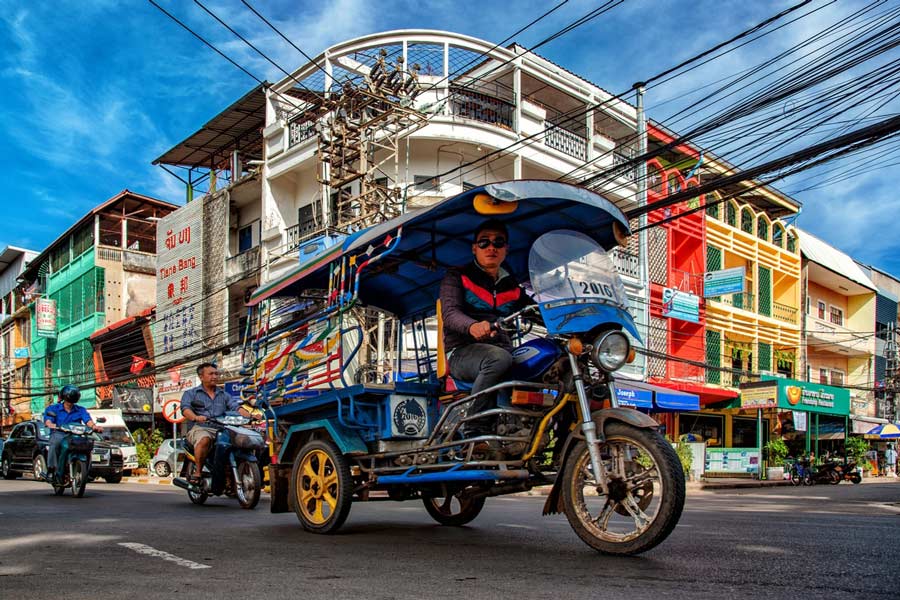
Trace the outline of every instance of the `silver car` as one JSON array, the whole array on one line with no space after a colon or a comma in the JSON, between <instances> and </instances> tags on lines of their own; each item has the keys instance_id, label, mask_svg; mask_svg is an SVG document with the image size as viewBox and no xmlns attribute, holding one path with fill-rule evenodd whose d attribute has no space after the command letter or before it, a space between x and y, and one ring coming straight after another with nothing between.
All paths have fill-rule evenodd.
<instances>
[{"instance_id":1,"label":"silver car","mask_svg":"<svg viewBox=\"0 0 900 600\"><path fill-rule=\"evenodd\" d=\"M181 461L176 450L177 444L180 440L166 439L159 447L152 459L151 464L154 472L160 477L166 477L175 472L177 472L177 468Z\"/></svg>"}]
</instances>

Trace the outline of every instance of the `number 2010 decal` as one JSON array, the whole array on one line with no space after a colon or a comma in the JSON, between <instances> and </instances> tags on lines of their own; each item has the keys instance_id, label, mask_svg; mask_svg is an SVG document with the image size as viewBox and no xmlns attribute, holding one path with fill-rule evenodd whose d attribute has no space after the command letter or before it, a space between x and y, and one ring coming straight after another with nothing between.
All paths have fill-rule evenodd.
<instances>
[{"instance_id":1,"label":"number 2010 decal","mask_svg":"<svg viewBox=\"0 0 900 600\"><path fill-rule=\"evenodd\" d=\"M580 281L581 291L582 295L598 295L610 298L616 298L615 293L613 289L610 285L591 282Z\"/></svg>"}]
</instances>

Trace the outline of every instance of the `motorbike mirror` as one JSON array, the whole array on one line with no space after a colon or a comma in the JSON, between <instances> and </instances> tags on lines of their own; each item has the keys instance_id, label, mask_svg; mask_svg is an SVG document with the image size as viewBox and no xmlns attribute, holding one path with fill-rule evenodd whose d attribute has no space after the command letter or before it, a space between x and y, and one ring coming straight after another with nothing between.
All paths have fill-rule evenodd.
<instances>
[{"instance_id":1,"label":"motorbike mirror","mask_svg":"<svg viewBox=\"0 0 900 600\"><path fill-rule=\"evenodd\" d=\"M99 424L101 424L106 423L107 419L104 417L100 417L95 421Z\"/></svg>"}]
</instances>

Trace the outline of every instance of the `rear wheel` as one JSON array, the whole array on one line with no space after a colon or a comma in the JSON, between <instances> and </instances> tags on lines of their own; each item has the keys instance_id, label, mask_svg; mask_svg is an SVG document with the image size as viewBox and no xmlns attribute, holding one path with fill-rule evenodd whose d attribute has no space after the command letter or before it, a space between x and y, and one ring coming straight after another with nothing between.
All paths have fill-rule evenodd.
<instances>
[{"instance_id":1,"label":"rear wheel","mask_svg":"<svg viewBox=\"0 0 900 600\"><path fill-rule=\"evenodd\" d=\"M811 473L808 472L804 474L802 478L802 482L804 486L811 486L815 484L815 480L813 478Z\"/></svg>"},{"instance_id":2,"label":"rear wheel","mask_svg":"<svg viewBox=\"0 0 900 600\"><path fill-rule=\"evenodd\" d=\"M828 474L830 484L835 485L839 484L841 482L842 478L841 474L834 470L830 470Z\"/></svg>"},{"instance_id":3,"label":"rear wheel","mask_svg":"<svg viewBox=\"0 0 900 600\"><path fill-rule=\"evenodd\" d=\"M423 498L425 508L429 515L441 525L450 526L462 526L474 520L481 512L485 503L485 498L460 498L458 492L448 494L445 485L442 491L444 495L433 497Z\"/></svg>"},{"instance_id":4,"label":"rear wheel","mask_svg":"<svg viewBox=\"0 0 900 600\"><path fill-rule=\"evenodd\" d=\"M167 462L163 461L159 461L154 466L154 471L158 477L167 477L171 473L171 469Z\"/></svg>"},{"instance_id":5,"label":"rear wheel","mask_svg":"<svg viewBox=\"0 0 900 600\"><path fill-rule=\"evenodd\" d=\"M203 492L194 492L188 489L187 493L190 500L193 504L200 505L204 504L208 498L208 494Z\"/></svg>"},{"instance_id":6,"label":"rear wheel","mask_svg":"<svg viewBox=\"0 0 900 600\"><path fill-rule=\"evenodd\" d=\"M348 516L352 503L353 484L348 463L343 455L332 442L324 440L314 440L304 446L294 460L290 486L294 510L304 529L317 533L332 533L339 529Z\"/></svg>"},{"instance_id":7,"label":"rear wheel","mask_svg":"<svg viewBox=\"0 0 900 600\"><path fill-rule=\"evenodd\" d=\"M585 441L578 442L567 457L563 471L562 494L564 512L571 526L583 541L600 552L618 555L634 555L653 548L669 535L679 520L685 500L685 485L683 468L673 448L658 432L612 421L605 428L606 439L599 449L607 477L607 492L603 491L593 472L589 451Z\"/></svg>"},{"instance_id":8,"label":"rear wheel","mask_svg":"<svg viewBox=\"0 0 900 600\"><path fill-rule=\"evenodd\" d=\"M87 463L82 460L74 460L71 464L71 475L73 496L80 498L83 497L86 488L88 477L88 470Z\"/></svg>"},{"instance_id":9,"label":"rear wheel","mask_svg":"<svg viewBox=\"0 0 900 600\"><path fill-rule=\"evenodd\" d=\"M855 485L860 484L862 479L861 475L858 473L853 473L851 476L851 482Z\"/></svg>"},{"instance_id":10,"label":"rear wheel","mask_svg":"<svg viewBox=\"0 0 900 600\"><path fill-rule=\"evenodd\" d=\"M0 460L0 475L2 475L3 479L10 480L16 479L20 474L13 470L10 457L7 455Z\"/></svg>"},{"instance_id":11,"label":"rear wheel","mask_svg":"<svg viewBox=\"0 0 900 600\"><path fill-rule=\"evenodd\" d=\"M244 460L237 464L237 470L238 479L235 483L237 497L241 507L245 509L253 509L257 505L260 498L261 488L261 478L258 463Z\"/></svg>"}]
</instances>

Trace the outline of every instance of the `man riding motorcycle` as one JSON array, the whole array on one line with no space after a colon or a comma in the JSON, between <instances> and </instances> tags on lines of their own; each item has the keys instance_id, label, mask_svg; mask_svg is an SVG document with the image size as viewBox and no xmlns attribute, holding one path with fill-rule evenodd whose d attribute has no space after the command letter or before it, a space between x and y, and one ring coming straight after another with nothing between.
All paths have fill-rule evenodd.
<instances>
[{"instance_id":1,"label":"man riding motorcycle","mask_svg":"<svg viewBox=\"0 0 900 600\"><path fill-rule=\"evenodd\" d=\"M63 426L83 423L97 432L101 432L102 428L95 424L87 410L77 404L81 395L77 386L68 383L60 389L58 393L59 402L46 408L44 414L44 424L51 432L48 455L48 471L42 475L45 480L55 477L60 448L66 434L58 429Z\"/></svg>"}]
</instances>

